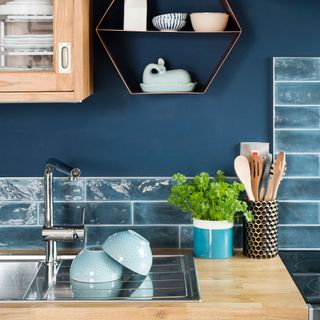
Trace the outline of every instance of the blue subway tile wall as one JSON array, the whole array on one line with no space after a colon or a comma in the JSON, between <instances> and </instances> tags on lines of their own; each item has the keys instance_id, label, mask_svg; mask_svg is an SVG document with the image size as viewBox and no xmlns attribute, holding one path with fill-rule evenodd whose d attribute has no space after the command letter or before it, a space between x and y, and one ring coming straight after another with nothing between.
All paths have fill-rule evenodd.
<instances>
[{"instance_id":1,"label":"blue subway tile wall","mask_svg":"<svg viewBox=\"0 0 320 320\"><path fill-rule=\"evenodd\" d=\"M319 80L320 76L320 59L318 58L285 57L278 57L274 59L274 73L276 81L306 81Z\"/></svg>"},{"instance_id":2,"label":"blue subway tile wall","mask_svg":"<svg viewBox=\"0 0 320 320\"><path fill-rule=\"evenodd\" d=\"M169 178L104 178L83 178L73 181L63 178L54 178L54 221L57 226L81 224L81 210L85 208L86 239L84 243L61 243L58 247L67 248L80 248L85 245L100 244L111 234L118 231L130 229L137 231L146 237L154 248L170 247L175 248L192 248L192 219L190 214L183 213L168 204L167 199L173 181ZM41 229L44 221L43 182L41 178L0 178L0 249L44 249L44 244L41 237Z\"/></svg>"},{"instance_id":3,"label":"blue subway tile wall","mask_svg":"<svg viewBox=\"0 0 320 320\"><path fill-rule=\"evenodd\" d=\"M320 155L316 154L287 154L286 158L287 164L286 177L307 177L320 176Z\"/></svg>"},{"instance_id":4,"label":"blue subway tile wall","mask_svg":"<svg viewBox=\"0 0 320 320\"><path fill-rule=\"evenodd\" d=\"M7 202L0 202L0 225L37 225L37 203L11 202L13 203Z\"/></svg>"},{"instance_id":5,"label":"blue subway tile wall","mask_svg":"<svg viewBox=\"0 0 320 320\"><path fill-rule=\"evenodd\" d=\"M0 179L0 201L10 200L11 201L35 201L43 199L43 184L41 179L26 178L18 179L11 179Z\"/></svg>"},{"instance_id":6,"label":"blue subway tile wall","mask_svg":"<svg viewBox=\"0 0 320 320\"><path fill-rule=\"evenodd\" d=\"M279 221L280 225L279 244L281 249L297 249L301 248L320 249L320 58L274 58L274 154L282 150L286 152L288 168L279 192ZM86 209L85 223L87 228L85 243L59 244L60 247L80 248L84 245L100 244L112 233L130 228L144 235L150 242L153 247L189 248L193 247L193 232L191 216L172 207L166 202L172 185L172 180L166 177L144 178L127 178L87 177L72 182L64 178L54 179L55 211L55 223L61 225L80 223L82 207ZM0 249L43 249L44 245L41 238L41 230L43 223L43 178L0 178ZM238 248L242 247L242 224L236 224L234 230L234 246Z\"/></svg>"},{"instance_id":7,"label":"blue subway tile wall","mask_svg":"<svg viewBox=\"0 0 320 320\"><path fill-rule=\"evenodd\" d=\"M190 214L183 213L166 202L152 202L146 203L136 202L133 204L134 214L134 223L137 224L170 224L168 225L175 224L181 224L179 225L187 224L192 224L192 219Z\"/></svg>"},{"instance_id":8,"label":"blue subway tile wall","mask_svg":"<svg viewBox=\"0 0 320 320\"><path fill-rule=\"evenodd\" d=\"M146 237L154 248L193 248L193 237L192 218L190 214L184 213L170 205L167 200L173 181L169 178L107 178L83 178L72 182L64 178L55 178L54 183L55 194L54 211L54 218L55 224L60 226L81 224L81 211L85 207L86 240L82 243L60 243L58 247L79 249L85 245L102 244L106 238L115 232L130 229L134 230ZM5 192L0 197L0 249L44 249L44 244L41 237L41 230L44 220L43 183L41 178L0 178L0 186ZM242 247L242 224L237 224L234 229L234 245L237 249ZM317 220L316 208L310 206L309 215ZM233 177L228 181L234 181Z\"/></svg>"},{"instance_id":9,"label":"blue subway tile wall","mask_svg":"<svg viewBox=\"0 0 320 320\"><path fill-rule=\"evenodd\" d=\"M298 57L290 58L283 57L274 59L274 154L284 150L287 154L287 171L278 193L279 203L279 221L280 225L279 246L284 249L320 249L320 127L320 58L304 58Z\"/></svg>"},{"instance_id":10,"label":"blue subway tile wall","mask_svg":"<svg viewBox=\"0 0 320 320\"><path fill-rule=\"evenodd\" d=\"M147 179L139 178L115 178L111 179L101 178L95 178L91 179L88 179L87 186L87 200L95 201L96 200L166 200L171 188L171 179L167 178L145 178Z\"/></svg>"},{"instance_id":11,"label":"blue subway tile wall","mask_svg":"<svg viewBox=\"0 0 320 320\"><path fill-rule=\"evenodd\" d=\"M320 129L320 107L290 107L292 108L284 107L277 107L276 111L275 120L275 125L277 129Z\"/></svg>"}]
</instances>

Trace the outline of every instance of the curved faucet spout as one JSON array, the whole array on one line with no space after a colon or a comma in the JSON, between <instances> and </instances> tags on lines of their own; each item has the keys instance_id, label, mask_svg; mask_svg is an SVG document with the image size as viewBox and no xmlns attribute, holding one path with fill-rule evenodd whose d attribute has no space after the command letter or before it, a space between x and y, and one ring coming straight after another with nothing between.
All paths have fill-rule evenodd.
<instances>
[{"instance_id":1,"label":"curved faucet spout","mask_svg":"<svg viewBox=\"0 0 320 320\"><path fill-rule=\"evenodd\" d=\"M81 173L80 169L72 167L54 158L49 158L46 163L44 174L44 227L42 232L43 240L46 241L46 263L55 263L57 259L57 248L56 241L66 241L66 239L79 240L83 240L84 236L82 232L79 231L75 234L79 234L82 236L74 237L70 237L69 233L70 234L74 235L76 228L71 229L55 230L54 225L53 188L53 172L56 170L68 176L69 176L70 180L75 180L79 177ZM77 230L82 230L82 226L81 228L77 228ZM67 235L66 237L65 232Z\"/></svg>"},{"instance_id":2,"label":"curved faucet spout","mask_svg":"<svg viewBox=\"0 0 320 320\"><path fill-rule=\"evenodd\" d=\"M67 164L55 158L49 158L46 163L45 168L45 170L49 170L53 171L56 170L70 177L71 180L76 180L81 174L81 172L79 168L74 168Z\"/></svg>"}]
</instances>

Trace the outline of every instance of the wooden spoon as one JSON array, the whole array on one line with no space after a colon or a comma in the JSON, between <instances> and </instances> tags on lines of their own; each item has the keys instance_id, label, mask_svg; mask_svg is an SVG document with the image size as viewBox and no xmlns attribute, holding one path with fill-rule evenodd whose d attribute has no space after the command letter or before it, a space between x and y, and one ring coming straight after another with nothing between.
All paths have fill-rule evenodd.
<instances>
[{"instance_id":1,"label":"wooden spoon","mask_svg":"<svg viewBox=\"0 0 320 320\"><path fill-rule=\"evenodd\" d=\"M247 157L250 165L251 181L252 190L254 197L256 201L259 201L259 187L262 176L263 170L263 160L257 155L252 155Z\"/></svg>"},{"instance_id":2,"label":"wooden spoon","mask_svg":"<svg viewBox=\"0 0 320 320\"><path fill-rule=\"evenodd\" d=\"M255 201L255 198L252 191L251 182L250 168L248 159L244 156L239 156L235 158L234 163L234 168L237 175L239 179L243 184L245 187L247 196L250 201Z\"/></svg>"}]
</instances>

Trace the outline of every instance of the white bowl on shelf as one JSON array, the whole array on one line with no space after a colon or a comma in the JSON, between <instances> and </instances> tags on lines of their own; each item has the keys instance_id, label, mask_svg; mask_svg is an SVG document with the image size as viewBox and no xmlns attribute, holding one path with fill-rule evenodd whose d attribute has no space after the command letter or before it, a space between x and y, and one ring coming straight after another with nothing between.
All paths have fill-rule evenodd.
<instances>
[{"instance_id":1,"label":"white bowl on shelf","mask_svg":"<svg viewBox=\"0 0 320 320\"><path fill-rule=\"evenodd\" d=\"M178 31L182 29L186 24L186 20L174 19L163 18L155 19L155 17L152 21L153 24L155 28L161 31Z\"/></svg>"},{"instance_id":2,"label":"white bowl on shelf","mask_svg":"<svg viewBox=\"0 0 320 320\"><path fill-rule=\"evenodd\" d=\"M229 19L229 15L227 13L217 12L200 12L198 13L191 13L190 15L191 21L194 31L199 32L220 32L224 31L227 25Z\"/></svg>"}]
</instances>

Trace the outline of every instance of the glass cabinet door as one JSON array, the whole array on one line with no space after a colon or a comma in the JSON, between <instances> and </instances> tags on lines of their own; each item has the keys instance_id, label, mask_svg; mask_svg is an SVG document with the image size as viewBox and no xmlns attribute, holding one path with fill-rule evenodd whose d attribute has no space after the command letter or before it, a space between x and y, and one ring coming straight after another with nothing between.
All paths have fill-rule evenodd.
<instances>
[{"instance_id":1,"label":"glass cabinet door","mask_svg":"<svg viewBox=\"0 0 320 320\"><path fill-rule=\"evenodd\" d=\"M53 70L54 66L53 57L53 0L0 0L0 70L16 70L20 71L41 70Z\"/></svg>"},{"instance_id":2,"label":"glass cabinet door","mask_svg":"<svg viewBox=\"0 0 320 320\"><path fill-rule=\"evenodd\" d=\"M72 61L73 25L73 0L0 0L0 91L68 91L72 90Z\"/></svg>"}]
</instances>

